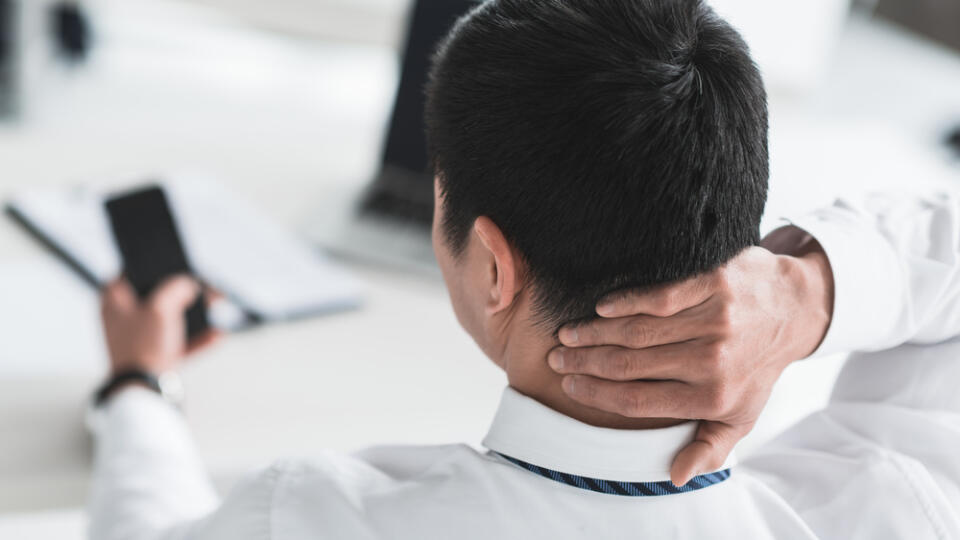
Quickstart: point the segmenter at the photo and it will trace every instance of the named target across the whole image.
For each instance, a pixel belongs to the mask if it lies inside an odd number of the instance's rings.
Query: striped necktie
[[[515,458],[496,452],[491,452],[515,465],[545,478],[585,490],[614,495],[635,497],[658,496],[685,493],[698,490],[724,481],[730,477],[731,473],[730,468],[712,473],[696,476],[684,486],[678,487],[669,481],[649,482],[624,482],[586,477],[561,472],[537,466]]]

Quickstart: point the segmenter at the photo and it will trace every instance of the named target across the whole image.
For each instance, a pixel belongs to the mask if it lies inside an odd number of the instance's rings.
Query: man
[[[951,198],[929,200],[907,210],[830,208],[770,237],[765,245],[785,255],[754,247],[766,186],[766,111],[762,84],[740,38],[699,1],[501,0],[485,3],[458,24],[439,51],[429,91],[428,126],[437,171],[434,246],[459,321],[510,381],[481,453],[463,445],[420,448],[374,448],[353,456],[327,455],[308,462],[283,462],[244,481],[218,506],[179,414],[149,389],[115,385],[94,418],[97,449],[90,527],[93,538],[665,538],[948,537],[959,533],[960,470],[944,449],[960,447],[960,406],[942,381],[960,379],[952,345],[893,351],[872,366],[856,360],[838,387],[839,402],[795,428],[743,466],[709,462],[727,449],[720,442],[749,427],[784,365],[819,348],[946,340],[958,333],[956,290],[960,288],[956,238],[959,207]],[[105,293],[104,318],[112,366],[117,373],[132,367],[156,373],[175,367],[184,357],[182,311],[195,293],[189,281],[173,280],[141,306],[121,281]],[[648,313],[620,322],[637,350],[616,349],[617,374],[573,348],[561,349],[557,329],[567,345],[598,345],[610,326],[592,316],[595,302],[611,293],[641,289],[647,294],[620,296],[604,314]],[[872,270],[885,288],[863,294],[855,286],[856,256],[880,257]],[[852,323],[858,302],[868,303],[885,340],[872,341]],[[754,386],[737,392],[706,381],[743,379]],[[755,370],[745,358],[770,352],[771,366]],[[610,346],[592,351],[594,357],[615,353]],[[689,418],[714,420],[699,429]],[[896,361],[906,351],[919,358]]]

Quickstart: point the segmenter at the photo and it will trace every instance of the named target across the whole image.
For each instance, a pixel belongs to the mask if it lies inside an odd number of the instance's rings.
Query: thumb
[[[182,314],[196,299],[200,289],[196,281],[187,275],[179,275],[167,279],[163,282],[152,292],[147,301],[148,307],[162,314]]]
[[[138,303],[137,296],[127,280],[121,277],[119,277],[103,287],[101,303],[104,310],[117,311],[125,311],[135,309]]]
[[[697,475],[717,470],[721,467],[735,446],[751,429],[753,425],[732,425],[719,422],[702,421],[699,427],[694,440],[679,452],[673,462],[671,469],[671,481],[678,487],[685,485]]]

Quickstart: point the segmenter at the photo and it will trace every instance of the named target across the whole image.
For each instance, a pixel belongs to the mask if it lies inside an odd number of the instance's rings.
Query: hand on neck
[[[506,372],[510,386],[519,392],[565,415],[592,426],[619,429],[657,429],[676,425],[685,421],[681,419],[659,418],[630,418],[586,406],[570,398],[563,390],[561,384],[563,377],[550,368],[547,361],[548,352],[559,344],[556,338],[543,332],[529,324],[528,320],[512,318],[502,329],[505,335],[499,359],[494,359]]]
[[[620,429],[656,429],[678,424],[684,420],[656,418],[629,418],[586,406],[573,400],[564,393],[561,385],[563,377],[548,367],[547,354],[560,343],[554,333],[538,322],[534,298],[534,286],[521,255],[510,243],[499,228],[490,218],[483,216],[476,219],[468,241],[459,256],[452,254],[438,229],[445,206],[438,179],[435,185],[434,248],[459,321],[486,354],[507,373],[509,383],[515,390],[565,415],[593,426]]]

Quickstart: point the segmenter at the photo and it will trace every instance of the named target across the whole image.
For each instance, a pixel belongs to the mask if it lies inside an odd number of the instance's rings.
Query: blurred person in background
[[[222,502],[216,497],[180,413],[151,389],[135,383],[115,386],[90,420],[97,440],[90,526],[93,539],[182,538],[566,538],[648,536],[656,538],[943,538],[960,535],[960,464],[946,450],[960,447],[960,405],[953,389],[960,377],[955,338],[960,332],[960,203],[948,194],[919,199],[880,195],[819,210],[760,240],[758,230],[767,188],[767,110],[762,81],[740,36],[700,0],[493,0],[461,20],[438,51],[428,93],[427,120],[435,171],[434,247],[458,320],[509,381],[481,453],[465,445],[372,448],[353,455],[326,454],[307,461],[285,460],[240,482]],[[140,304],[122,280],[104,292],[103,317],[113,372],[134,368],[159,375],[185,360],[183,311],[197,294],[194,283],[177,277]],[[856,355],[848,364],[827,407],[789,430],[738,466],[728,453],[754,423],[782,370],[795,359],[840,350],[883,351]]]

